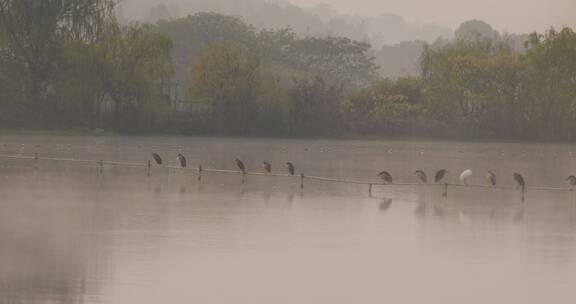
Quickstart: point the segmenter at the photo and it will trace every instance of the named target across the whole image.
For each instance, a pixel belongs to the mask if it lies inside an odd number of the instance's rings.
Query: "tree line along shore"
[[[0,129],[21,128],[55,130],[80,129],[127,133],[165,133],[207,135],[261,136],[379,136],[573,141],[576,137],[576,33],[569,27],[526,35],[521,49],[513,36],[492,35],[476,21],[463,24],[456,32],[456,38],[426,44],[416,64],[420,73],[411,77],[384,78],[374,59],[374,51],[368,43],[337,36],[300,36],[290,29],[258,29],[237,17],[211,13],[199,13],[178,19],[162,20],[155,24],[120,24],[114,16],[115,0],[34,1],[0,0]]]

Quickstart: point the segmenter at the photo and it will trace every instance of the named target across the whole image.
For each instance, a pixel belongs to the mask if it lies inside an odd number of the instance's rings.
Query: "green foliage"
[[[370,48],[369,44],[351,40],[347,38],[337,37],[332,37],[318,38],[314,37],[312,38],[298,39],[293,41],[288,51],[291,64],[297,68],[308,72],[316,76],[324,76],[336,81],[345,81],[356,86],[362,86],[368,84],[376,78],[377,67],[372,56],[367,55]]]
[[[456,127],[463,135],[518,138],[567,139],[574,138],[574,105],[575,100],[576,36],[571,29],[566,28],[559,32],[552,30],[543,35],[532,34],[526,54],[516,53],[503,41],[459,41],[439,49],[428,48],[422,58],[423,78],[427,85],[427,107],[434,119]]]
[[[483,21],[479,20],[470,20],[461,24],[455,32],[455,36],[457,41],[494,41],[500,38],[500,36],[498,32],[492,28],[492,26]]]
[[[423,109],[423,102],[424,84],[419,78],[401,78],[397,80],[384,79],[361,91],[350,99],[348,106],[348,120],[354,122],[354,129],[358,132],[370,134],[400,135],[413,134],[417,131],[422,131],[419,125],[422,119]]]
[[[133,26],[125,28],[114,28],[97,47],[103,62],[102,71],[102,80],[106,94],[110,99],[113,105],[114,125],[120,129],[143,129],[156,126],[165,118],[169,109],[169,97],[164,94],[164,84],[170,80],[172,73],[170,62],[171,41],[165,37],[152,30],[147,26]]]
[[[193,40],[198,43],[177,44],[178,60],[192,62],[192,67],[187,78],[188,89],[187,94],[196,113],[196,120],[206,121],[204,128],[219,134],[272,134],[294,135],[317,134],[337,134],[342,128],[341,114],[347,89],[366,85],[375,78],[376,65],[368,54],[369,45],[343,38],[330,37],[300,39],[290,30],[257,30],[243,24],[240,19],[213,14],[199,14],[183,19],[160,23],[159,29],[173,34],[189,32],[188,38],[173,37],[178,40]],[[201,26],[202,31],[195,33],[199,30],[195,25]]]
[[[375,57],[375,61],[380,67],[379,74],[384,77],[396,77],[401,76],[406,77],[412,75],[419,75],[419,62],[418,60],[426,44],[426,41],[415,40],[417,41],[411,41],[399,43],[395,45],[387,46],[386,45],[376,52]]]
[[[254,28],[244,23],[241,19],[231,16],[226,16],[214,13],[199,13],[187,17],[174,20],[161,20],[157,26],[157,31],[170,39],[173,43],[173,47],[172,59],[175,68],[176,78],[183,84],[187,84],[182,86],[182,93],[184,93],[186,85],[191,81],[190,76],[190,66],[195,64],[204,53],[206,47],[215,44],[230,43],[245,48],[252,48],[255,44],[255,32]]]
[[[528,66],[527,71],[525,119],[531,132],[543,137],[559,139],[563,138],[576,139],[576,34],[571,28],[564,28],[559,31],[551,30],[542,35],[534,33],[530,36],[528,44],[529,50],[525,57]]]
[[[192,69],[192,76],[189,91],[189,97],[193,100],[207,103],[211,110],[210,116],[217,133],[225,133],[235,131],[245,134],[248,122],[252,121],[255,110],[254,102],[260,81],[258,73],[260,61],[249,53],[242,51],[240,47],[224,43],[207,46],[204,53]]]
[[[252,135],[333,136],[349,133],[393,135],[426,135],[446,137],[484,137],[576,140],[576,33],[570,28],[527,36],[501,36],[485,23],[474,21],[464,23],[457,32],[458,38],[452,42],[442,41],[424,47],[419,66],[422,76],[379,80],[370,45],[341,37],[300,37],[291,30],[257,30],[239,18],[211,13],[201,13],[180,19],[160,21],[157,25],[140,25],[120,26],[113,16],[114,0],[0,0],[0,126],[104,128],[123,131],[166,130],[174,128],[201,133]],[[378,56],[389,56],[388,62],[401,58],[395,52],[418,52],[423,44],[414,42],[381,52]],[[186,96],[182,112],[174,110],[182,106],[175,96]],[[526,46],[518,46],[527,39]]]
[[[312,80],[307,79],[299,80],[295,80],[295,84],[290,93],[290,135],[304,135],[308,134],[331,135],[337,135],[342,131],[344,124],[342,114],[342,108],[344,101],[344,86],[341,84],[329,84],[320,77],[317,77]]]
[[[111,13],[115,4],[115,0],[0,0],[0,32],[4,42],[4,48],[2,54],[4,61],[10,61],[9,64],[22,79],[22,87],[20,91],[24,93],[23,100],[36,106],[44,106],[48,101],[50,80],[57,72],[62,59],[62,45],[63,41],[79,40],[94,41],[100,37],[100,33],[111,17]]]
[[[170,61],[171,42],[146,26],[134,26],[122,28],[116,23],[112,15],[116,0],[0,0],[0,86],[5,97],[0,102],[8,119],[2,120],[3,126],[58,127],[72,126],[89,128],[102,127],[124,130],[151,128],[167,117],[168,102],[161,84],[171,78]]]

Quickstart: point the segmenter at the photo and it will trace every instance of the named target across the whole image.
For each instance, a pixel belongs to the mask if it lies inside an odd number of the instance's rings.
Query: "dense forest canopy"
[[[376,50],[364,40],[351,39],[349,34],[303,35],[293,28],[264,28],[250,23],[241,17],[209,12],[202,12],[176,18],[166,9],[156,7],[153,13],[160,16],[155,24],[123,23],[118,17],[117,0],[0,0],[0,128],[76,128],[89,130],[100,129],[127,132],[174,132],[190,134],[296,136],[386,135],[391,136],[429,136],[449,138],[486,138],[576,140],[576,33],[570,27],[527,35],[501,34],[486,23],[478,20],[465,21],[456,31],[455,39],[440,39],[430,42],[419,40],[403,42]],[[320,22],[332,20],[328,11]]]

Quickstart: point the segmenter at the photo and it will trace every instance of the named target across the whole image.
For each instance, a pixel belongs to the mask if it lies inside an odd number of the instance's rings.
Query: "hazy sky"
[[[403,16],[409,21],[417,23],[434,23],[455,28],[463,21],[471,19],[482,19],[493,25],[496,29],[511,32],[530,32],[535,30],[542,31],[552,26],[559,27],[563,25],[576,26],[576,0],[288,0],[293,3],[304,6],[308,6],[320,3],[327,3],[332,5],[339,11],[354,14],[368,14],[373,15],[388,12]]]

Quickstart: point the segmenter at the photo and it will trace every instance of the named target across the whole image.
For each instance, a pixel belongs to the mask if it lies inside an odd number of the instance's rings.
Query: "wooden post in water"
[[[444,192],[443,195],[442,193],[443,197],[447,197],[448,193],[448,183],[445,183],[444,186]]]
[[[302,173],[300,177],[301,177],[301,184],[300,186],[301,190],[304,190],[304,183],[305,175]]]
[[[147,167],[147,177],[150,177],[151,175],[151,162],[152,161],[148,160]]]
[[[103,160],[100,160],[99,163],[99,174],[102,175],[103,173],[103,167],[104,163],[103,165]]]
[[[200,182],[202,181],[202,177],[203,169],[202,165],[199,165],[198,172],[198,181]]]
[[[369,184],[369,192],[370,198],[372,196],[372,192],[373,184]]]
[[[37,170],[38,170],[38,154],[39,153],[35,152],[34,157],[34,169]]]

